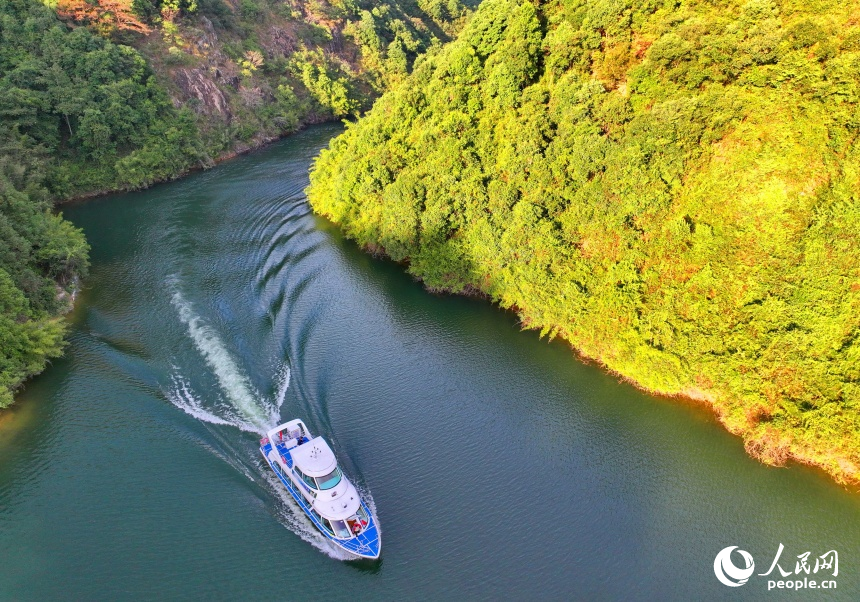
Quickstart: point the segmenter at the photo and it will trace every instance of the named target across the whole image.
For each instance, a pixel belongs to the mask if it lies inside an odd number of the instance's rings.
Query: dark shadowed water
[[[714,555],[727,546],[738,545],[755,559],[756,573],[767,571],[781,542],[785,546],[779,566],[794,574],[798,554],[838,551],[839,567],[832,599],[860,598],[860,494],[848,492],[805,467],[767,468],[745,456],[742,445],[701,408],[651,397],[578,360],[565,345],[521,331],[515,317],[479,300],[430,295],[394,264],[369,258],[308,210],[303,194],[310,160],[340,127],[324,125],[212,170],[144,192],[114,196],[67,208],[66,215],[85,230],[92,245],[93,268],[75,312],[69,353],[26,387],[14,409],[0,414],[0,600],[214,599],[218,600],[703,599],[820,599],[821,591],[766,591],[768,577],[755,576],[739,588],[720,585],[714,573]],[[257,454],[258,432],[294,416],[329,438],[351,477],[373,500],[383,531],[383,557],[376,563],[345,562],[321,541],[278,491]],[[801,576],[831,579],[832,570]]]

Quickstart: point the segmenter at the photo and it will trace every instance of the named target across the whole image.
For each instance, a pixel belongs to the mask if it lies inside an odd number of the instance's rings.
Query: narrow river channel
[[[714,577],[714,558],[723,547],[738,546],[755,557],[756,574],[766,572],[782,542],[781,568],[794,573],[798,554],[838,551],[838,585],[828,599],[860,599],[860,497],[806,467],[768,468],[745,456],[741,441],[725,432],[705,408],[649,396],[578,360],[564,342],[549,342],[521,329],[515,317],[479,300],[428,294],[397,265],[367,256],[310,211],[303,195],[310,162],[341,126],[315,127],[266,149],[170,184],[66,207],[65,215],[85,230],[92,245],[92,272],[77,303],[68,354],[27,385],[14,409],[0,413],[0,600],[249,599],[398,600],[817,599],[813,592],[766,591],[769,577],[755,576],[743,587],[727,588]],[[346,562],[324,543],[280,492],[257,453],[259,431],[295,416],[329,439],[348,472],[373,502],[384,533],[379,562]]]

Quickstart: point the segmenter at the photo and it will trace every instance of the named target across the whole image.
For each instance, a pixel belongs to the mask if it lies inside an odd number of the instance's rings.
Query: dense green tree
[[[194,122],[175,110],[163,88],[156,83],[151,71],[139,53],[130,47],[112,43],[83,28],[68,29],[47,7],[29,0],[0,0],[0,15],[3,37],[0,46],[0,112],[15,131],[55,160],[46,164],[45,185],[59,196],[123,186],[132,187],[175,176],[200,162],[199,138]],[[127,156],[135,153],[146,156],[154,174],[147,178],[136,178],[122,172],[122,166],[130,161]]]
[[[81,232],[52,211],[47,190],[41,185],[44,165],[40,150],[31,146],[27,138],[5,124],[0,129],[0,408],[12,402],[12,391],[27,377],[41,370],[48,358],[57,357],[63,348],[64,323],[56,317],[69,306],[69,294],[76,286],[76,279],[86,271],[88,248]]]
[[[711,402],[728,428],[744,437],[748,450],[769,463],[792,458],[821,466],[841,480],[860,480],[860,186],[860,30],[856,24],[857,4],[825,0],[812,6],[795,0],[632,2],[621,0],[564,0],[540,4],[517,0],[484,0],[457,40],[420,63],[406,81],[383,96],[365,117],[332,142],[315,165],[308,194],[313,206],[361,243],[407,264],[432,289],[482,292],[520,314],[524,324],[550,336],[562,336],[583,353],[652,391]]]
[[[12,392],[25,378],[41,370],[47,358],[59,356],[63,346],[64,322],[57,317],[67,309],[78,278],[86,271],[88,248],[81,232],[53,212],[52,198],[100,189],[137,187],[178,175],[200,161],[199,138],[194,121],[188,113],[176,110],[140,55],[129,47],[114,44],[83,28],[70,29],[45,5],[27,0],[0,0],[0,225],[0,407],[9,404]]]

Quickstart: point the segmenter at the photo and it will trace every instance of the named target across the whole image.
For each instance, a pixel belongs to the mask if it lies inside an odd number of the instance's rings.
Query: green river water
[[[860,599],[860,496],[806,467],[768,468],[745,456],[741,441],[725,432],[704,407],[649,396],[577,358],[564,343],[521,331],[517,319],[484,301],[428,294],[397,265],[366,256],[323,220],[312,215],[303,196],[311,159],[341,127],[320,125],[249,156],[144,192],[107,197],[65,208],[65,215],[85,230],[92,245],[92,271],[70,319],[73,325],[68,353],[25,387],[13,409],[0,413],[0,600],[303,600],[675,600]],[[377,562],[346,561],[326,545],[283,494],[258,455],[259,432],[295,416],[329,439],[347,473],[371,500],[382,527],[382,558]],[[785,546],[779,565],[794,574],[798,554],[838,551],[837,590],[767,591],[767,571],[781,542]],[[714,574],[714,557],[726,546],[738,546],[754,557],[756,575],[739,588],[721,585]],[[832,570],[800,576],[831,579]]]

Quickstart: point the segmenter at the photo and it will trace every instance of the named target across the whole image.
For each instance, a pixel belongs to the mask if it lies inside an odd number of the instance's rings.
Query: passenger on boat
[[[369,523],[365,520],[356,520],[352,523],[351,527],[353,534],[356,535],[360,533]]]

